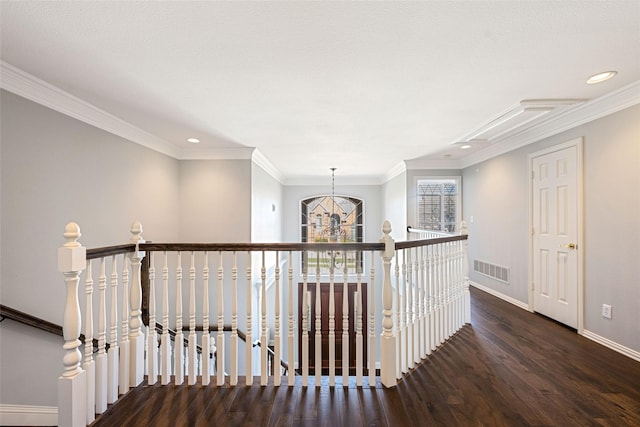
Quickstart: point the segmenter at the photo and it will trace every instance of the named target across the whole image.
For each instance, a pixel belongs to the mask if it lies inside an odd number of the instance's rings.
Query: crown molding
[[[179,160],[251,159],[283,185],[324,185],[326,178],[318,177],[303,178],[295,177],[287,178],[261,153],[253,147],[226,148],[198,150],[181,149],[167,141],[141,129],[62,90],[10,64],[0,60],[0,87],[15,94],[100,129]],[[585,102],[523,130],[497,139],[488,147],[458,159],[414,159],[400,162],[385,174],[374,177],[341,177],[341,181],[347,185],[382,185],[407,170],[424,169],[462,169],[492,158],[635,105],[640,104],[640,80],[592,101]]]
[[[281,184],[284,184],[284,177],[280,171],[271,163],[268,158],[264,156],[260,150],[256,148],[253,151],[252,156],[252,160],[256,165],[260,167],[272,177]]]
[[[172,144],[147,132],[56,87],[3,61],[0,61],[0,87],[15,94],[78,120],[174,158],[178,158],[179,150]]]
[[[388,171],[383,175],[382,175],[380,184],[383,184],[391,180],[401,174],[407,171],[407,166],[405,161],[400,161]]]
[[[228,148],[222,148],[202,149],[192,150],[186,149],[180,150],[175,158],[179,160],[248,160],[252,159],[252,152],[256,149],[252,147],[230,147]]]
[[[380,176],[341,176],[336,179],[336,188],[346,186],[365,186],[369,185],[378,186],[382,184]],[[315,176],[313,177],[290,177],[285,179],[283,185],[288,186],[325,186],[330,189],[330,176],[323,177]]]
[[[633,106],[640,103],[640,80],[618,90],[605,95],[599,98],[580,104],[573,108],[513,135],[497,140],[488,147],[479,151],[470,154],[459,160],[460,168],[465,168],[517,149],[576,127]]]
[[[463,168],[461,162],[463,158],[453,159],[433,159],[423,158],[421,159],[414,159],[406,161],[408,171],[409,170],[432,169],[454,169],[458,170]]]

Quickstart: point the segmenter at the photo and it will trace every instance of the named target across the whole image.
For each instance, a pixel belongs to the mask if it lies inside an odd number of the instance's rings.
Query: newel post
[[[130,371],[129,382],[130,387],[136,387],[143,381],[144,373],[144,352],[145,337],[142,329],[141,308],[142,293],[141,280],[141,266],[142,260],[145,256],[145,251],[139,251],[139,244],[145,242],[142,237],[142,226],[140,222],[136,220],[131,227],[131,242],[136,244],[135,251],[129,255],[131,262],[132,276],[130,286],[130,305],[129,328],[130,359],[129,368]]]
[[[468,239],[463,241],[463,288],[464,310],[464,323],[471,323],[470,304],[470,295],[469,286],[470,282],[469,277],[468,244]],[[460,228],[460,235],[468,235],[468,229],[466,221],[462,221]]]
[[[396,339],[393,328],[393,294],[391,284],[391,262],[395,253],[395,243],[393,239],[390,235],[391,230],[391,225],[389,221],[385,220],[382,230],[384,235],[380,241],[386,246],[382,254],[383,262],[383,280],[382,299],[383,309],[382,330],[380,346],[380,374],[382,384],[386,387],[392,387],[396,385]]]
[[[64,232],[66,242],[58,251],[58,270],[65,276],[66,294],[63,319],[64,354],[63,359],[64,370],[58,381],[58,425],[63,426],[85,426],[87,419],[87,396],[86,373],[81,367],[82,356],[79,347],[81,343],[79,339],[81,328],[81,318],[78,294],[78,288],[80,273],[86,268],[86,249],[76,240],[81,236],[79,224],[71,222],[66,225]],[[88,345],[91,345],[91,337],[87,337]]]

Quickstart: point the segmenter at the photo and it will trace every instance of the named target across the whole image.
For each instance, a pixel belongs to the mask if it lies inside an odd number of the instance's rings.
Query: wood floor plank
[[[373,387],[356,388],[354,378],[350,378],[348,385],[331,389],[325,377],[317,388],[312,378],[308,388],[301,387],[301,377],[296,377],[296,386],[275,387],[272,380],[263,388],[256,377],[252,386],[246,386],[244,378],[240,378],[238,386],[147,386],[138,387],[122,398],[94,422],[93,426],[198,426],[271,426],[275,427],[296,426],[510,426],[640,426],[640,363],[578,335],[575,331],[539,315],[530,313],[478,290],[472,289],[472,324],[464,327],[401,380],[396,388],[384,389],[378,381]]]

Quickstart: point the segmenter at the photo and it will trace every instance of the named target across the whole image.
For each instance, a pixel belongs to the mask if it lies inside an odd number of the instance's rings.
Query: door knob
[[[561,247],[572,249],[572,250],[577,248],[577,245],[573,243],[570,243],[566,245],[561,245]]]

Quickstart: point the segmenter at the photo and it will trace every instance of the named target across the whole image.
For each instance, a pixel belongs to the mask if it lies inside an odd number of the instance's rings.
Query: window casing
[[[425,230],[453,233],[458,230],[459,214],[459,181],[454,178],[431,179],[425,178],[417,179],[416,187],[417,221],[417,228]]]

